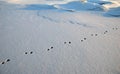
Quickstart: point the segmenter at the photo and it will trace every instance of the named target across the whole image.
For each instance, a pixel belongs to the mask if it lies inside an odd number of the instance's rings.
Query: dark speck
[[[2,64],[5,64],[5,62],[2,62]]]
[[[83,39],[86,40],[86,38]]]
[[[9,60],[11,59],[7,59],[7,62],[11,61]]]
[[[95,34],[96,37],[98,34]]]
[[[80,41],[83,42],[83,40]]]
[[[63,43],[66,44],[66,42]]]
[[[93,36],[93,34],[90,35]]]
[[[53,49],[53,47],[50,48]]]
[[[71,44],[71,42],[68,43]]]
[[[48,52],[50,49],[47,49]]]
[[[27,52],[24,53],[27,54]]]
[[[31,51],[30,54],[33,54],[33,51]]]
[[[104,31],[107,32],[109,31]]]

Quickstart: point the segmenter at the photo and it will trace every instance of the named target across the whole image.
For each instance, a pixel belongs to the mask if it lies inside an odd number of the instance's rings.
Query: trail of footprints
[[[5,61],[0,62],[0,66],[1,65],[5,64],[11,61],[10,59],[6,59]],[[71,41],[67,41],[69,42],[66,41],[62,43],[66,44],[64,45],[71,45],[73,43]],[[33,54],[33,51],[29,51],[31,52],[24,52],[24,54],[29,55]],[[88,40],[87,39],[85,36],[84,38],[79,41],[81,42]],[[48,48],[47,51],[51,51],[49,50],[54,49],[54,47],[52,46]],[[98,35],[96,32],[95,34],[91,34],[91,36],[97,37]],[[114,30],[114,31],[120,29],[115,27],[111,29]],[[105,34],[109,33],[106,29],[103,34]]]

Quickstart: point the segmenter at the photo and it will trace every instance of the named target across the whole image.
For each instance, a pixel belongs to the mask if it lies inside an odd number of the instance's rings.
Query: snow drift
[[[107,11],[105,15],[117,17],[120,17],[120,7],[116,7],[118,8],[114,8],[110,9],[108,12]]]
[[[25,8],[22,9],[29,10],[47,10],[56,9],[54,6],[45,4],[28,4],[30,5],[26,5]]]
[[[77,10],[75,11],[83,10],[87,10],[100,11],[104,9],[99,5],[99,4],[87,2],[85,3],[83,3],[79,1],[73,1],[65,4],[61,4],[57,6],[62,9]]]

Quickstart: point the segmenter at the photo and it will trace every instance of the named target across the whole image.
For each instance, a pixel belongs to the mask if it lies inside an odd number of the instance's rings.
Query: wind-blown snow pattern
[[[26,7],[22,9],[29,10],[46,10],[57,9],[55,7],[51,5],[41,4],[29,4],[31,5],[26,5]]]
[[[94,11],[99,10],[103,10],[101,6],[100,5],[96,3],[92,3],[88,2],[87,3],[83,3],[79,1],[72,1],[74,2],[70,2],[66,4],[57,5],[61,8],[64,9],[69,9],[78,11],[81,10],[93,10]]]
[[[110,9],[108,12],[107,11],[105,15],[116,17],[120,17],[120,7],[116,7],[118,8],[114,8]]]
[[[107,11],[92,11],[88,9],[93,9],[102,5],[98,4],[93,5],[92,3],[88,3],[84,4],[90,6],[91,7],[85,7],[83,3],[72,1],[74,2],[65,4],[65,7],[70,4],[73,6],[72,4],[83,6],[84,7],[82,8],[66,8],[68,9],[61,8],[62,4],[45,5],[47,4],[13,4],[7,3],[0,1],[0,74],[120,74],[120,32],[120,18],[112,16],[113,17],[102,16],[105,14],[109,14],[106,12],[112,13],[108,15],[113,14],[112,9],[115,13],[116,12],[120,9],[118,8],[110,9]],[[83,9],[84,8],[85,8],[84,12]],[[71,9],[76,9],[74,10]]]

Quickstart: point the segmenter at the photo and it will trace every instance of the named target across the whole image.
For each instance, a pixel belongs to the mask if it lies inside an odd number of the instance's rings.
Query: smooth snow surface
[[[53,5],[19,5],[15,4],[3,3],[1,0],[0,5],[0,74],[120,74],[120,18],[118,17],[107,17],[97,14],[100,12],[89,11],[71,12],[65,11],[61,9],[49,9]],[[82,3],[77,3],[80,4]]]

